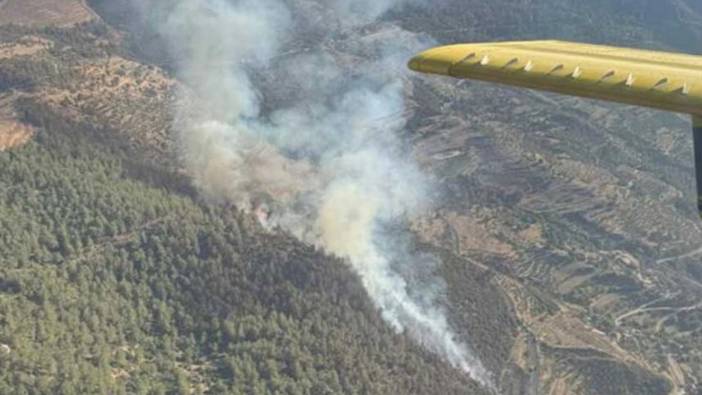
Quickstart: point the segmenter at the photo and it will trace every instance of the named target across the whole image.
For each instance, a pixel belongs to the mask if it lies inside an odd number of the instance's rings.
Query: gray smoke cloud
[[[235,203],[239,208],[260,214],[260,221],[271,228],[279,227],[334,254],[347,258],[385,319],[397,332],[404,332],[484,385],[493,388],[491,374],[451,330],[442,302],[447,288],[436,274],[437,261],[431,256],[414,256],[402,232],[388,231],[396,224],[427,211],[432,205],[427,197],[432,183],[412,159],[400,136],[404,126],[403,78],[407,56],[428,45],[426,39],[378,20],[389,8],[403,4],[400,0],[336,0],[329,2],[306,0],[178,0],[149,13],[157,16],[162,34],[167,38],[178,61],[177,73],[185,83],[175,113],[183,163],[202,193],[212,200]]]

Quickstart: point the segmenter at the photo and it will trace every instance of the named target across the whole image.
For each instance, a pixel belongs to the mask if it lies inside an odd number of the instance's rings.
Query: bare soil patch
[[[0,152],[23,145],[31,139],[35,131],[33,127],[18,121],[16,117],[17,115],[13,108],[13,103],[16,98],[16,94],[4,94],[0,96]]]
[[[34,129],[30,126],[25,124],[10,120],[0,119],[0,152],[23,145],[30,140],[34,133]]]

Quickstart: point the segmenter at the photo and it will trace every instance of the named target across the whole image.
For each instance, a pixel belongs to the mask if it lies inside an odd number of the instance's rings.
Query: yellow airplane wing
[[[583,97],[636,105],[689,114],[693,116],[695,162],[697,174],[698,208],[702,217],[702,56],[557,41],[523,41],[491,43],[461,44],[438,47],[421,53],[410,60],[409,68],[419,72],[443,75],[459,78],[480,80]]]
[[[416,71],[495,82],[572,95],[619,102],[702,116],[702,57],[689,55],[555,41],[528,41],[482,44],[462,44],[434,48],[420,54],[410,61],[409,67]]]

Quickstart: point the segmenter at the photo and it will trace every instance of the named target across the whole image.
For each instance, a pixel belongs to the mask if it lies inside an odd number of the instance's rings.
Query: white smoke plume
[[[336,255],[346,257],[388,323],[399,332],[406,331],[414,339],[484,385],[494,389],[490,373],[452,331],[439,300],[446,290],[441,279],[434,274],[435,258],[411,256],[408,243],[387,228],[429,208],[428,192],[432,182],[418,169],[400,138],[404,126],[403,75],[407,57],[427,44],[423,38],[377,19],[402,0],[178,0],[158,9],[162,34],[168,39],[178,63],[177,72],[187,86],[176,110],[177,124],[184,163],[203,194],[212,199],[235,203],[241,210],[258,210],[263,198],[272,212],[261,219],[273,228],[277,226]],[[411,281],[406,273],[422,273],[422,286]],[[281,97],[264,97],[261,92],[276,93]]]

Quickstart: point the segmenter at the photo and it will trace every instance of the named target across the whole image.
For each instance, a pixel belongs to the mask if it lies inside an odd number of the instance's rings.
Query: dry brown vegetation
[[[117,57],[111,57],[106,59],[83,64],[74,69],[79,77],[70,81],[68,86],[62,87],[49,86],[44,92],[36,96],[37,100],[50,106],[56,111],[63,113],[75,121],[98,125],[116,132],[125,134],[134,143],[157,151],[161,154],[165,154],[169,143],[167,133],[169,121],[168,101],[176,83],[159,69]]]
[[[12,24],[32,26],[71,26],[80,23],[89,21],[95,18],[95,14],[86,6],[82,0],[5,0],[0,2],[0,24]]]
[[[0,119],[0,151],[2,151],[16,147],[26,143],[32,136],[34,132],[32,127],[28,125],[13,121],[4,120]]]
[[[0,94],[0,151],[3,151],[20,146],[29,141],[34,133],[34,127],[19,121],[12,105],[16,95]]]
[[[21,56],[28,56],[36,54],[51,47],[52,43],[45,39],[33,36],[26,36],[19,40],[9,43],[0,44],[0,60]]]
[[[170,113],[168,108],[176,82],[158,68],[141,64],[109,52],[113,45],[111,32],[101,32],[93,26],[83,25],[75,29],[19,35],[17,39],[0,44],[0,58],[5,60],[0,69],[0,86],[4,83],[7,88],[2,104],[5,109],[4,138],[8,147],[23,144],[31,135],[26,128],[21,128],[14,110],[18,98],[27,99],[47,107],[71,123],[89,125],[99,130],[122,135],[131,145],[150,152],[150,156],[164,158],[170,149],[168,131]],[[32,31],[22,27],[6,27],[21,32]]]

